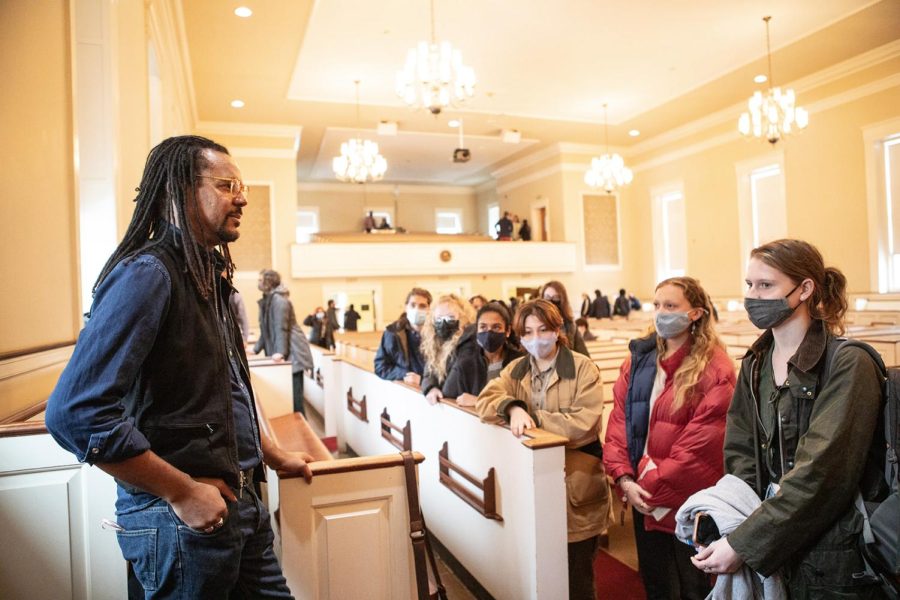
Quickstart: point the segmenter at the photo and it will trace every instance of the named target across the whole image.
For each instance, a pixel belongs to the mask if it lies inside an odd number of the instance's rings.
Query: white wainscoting
[[[566,500],[564,476],[564,447],[558,446],[535,449],[526,446],[528,438],[516,439],[507,428],[482,423],[473,415],[450,404],[428,405],[421,393],[403,384],[381,380],[372,373],[340,358],[333,358],[332,378],[326,381],[326,404],[338,405],[338,438],[361,455],[370,456],[396,452],[396,448],[381,437],[381,413],[386,407],[392,423],[402,428],[409,420],[411,427],[412,449],[423,454],[426,460],[419,467],[420,497],[428,528],[493,597],[500,599],[557,599],[566,597],[568,581],[567,565]],[[439,453],[445,441],[448,445],[450,459],[479,479],[485,477],[491,468],[495,469],[498,512],[503,521],[488,519],[439,482]],[[364,422],[347,410],[347,391],[351,388],[354,399],[366,398],[368,422]]]
[[[293,244],[291,248],[292,260],[292,278],[333,278],[389,276],[456,275],[527,273],[570,273],[576,270],[576,244],[564,242],[440,242],[327,243]]]
[[[0,582],[0,598],[27,598],[31,600],[71,598],[76,600],[119,599],[126,597],[126,564],[120,552],[114,531],[101,529],[100,522],[103,517],[115,520],[115,481],[101,470],[77,463],[72,455],[58,447],[49,434],[0,437]]]

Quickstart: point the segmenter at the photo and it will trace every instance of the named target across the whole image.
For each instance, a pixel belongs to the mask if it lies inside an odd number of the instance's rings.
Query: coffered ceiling
[[[302,126],[298,166],[300,180],[328,180],[331,158],[356,126],[371,131],[380,120],[397,121],[400,134],[388,138],[368,131],[390,163],[386,181],[471,184],[486,180],[491,169],[541,146],[557,142],[602,143],[602,103],[609,103],[610,143],[622,147],[642,141],[745,99],[757,87],[752,76],[765,71],[765,31],[761,16],[771,14],[775,82],[790,82],[900,38],[900,3],[896,0],[715,0],[622,2],[611,0],[434,0],[437,39],[451,40],[477,75],[476,95],[464,105],[436,116],[407,108],[394,93],[395,78],[409,48],[429,34],[428,0],[181,0],[198,121]],[[446,122],[462,115],[474,158],[464,168],[449,161],[456,135]],[[523,141],[518,145],[504,144],[497,138],[501,129],[519,129]],[[360,79],[361,111],[357,122],[353,80]],[[232,10],[241,4],[255,11],[251,18],[238,18]],[[245,101],[244,109],[230,108],[233,98]],[[638,139],[626,135],[631,128],[642,131]]]

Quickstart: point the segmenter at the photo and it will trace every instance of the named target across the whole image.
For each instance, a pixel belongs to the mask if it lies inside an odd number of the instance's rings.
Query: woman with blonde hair
[[[475,328],[473,324],[476,315],[471,305],[453,293],[441,295],[432,305],[430,314],[422,328],[422,341],[420,349],[425,360],[425,371],[421,385],[422,392],[430,404],[436,404],[443,396],[441,389],[458,357],[464,353],[477,350]]]
[[[693,568],[691,561],[692,549],[674,537],[676,511],[691,494],[715,484],[724,473],[722,450],[725,428],[725,418],[735,385],[735,370],[714,329],[711,301],[697,280],[689,277],[675,277],[659,282],[654,296],[655,318],[650,334],[628,344],[631,354],[622,365],[614,390],[615,403],[607,426],[603,460],[608,473],[616,483],[624,502],[632,505],[639,569],[648,599],[705,598],[710,590],[709,577]]]
[[[884,425],[878,422],[882,404],[882,372],[865,348],[857,346],[841,347],[847,306],[845,277],[838,269],[825,266],[821,253],[808,242],[783,238],[753,249],[747,268],[745,307],[752,323],[765,331],[743,358],[738,383],[728,414],[724,451],[726,468],[756,492],[762,502],[737,528],[700,551],[693,560],[697,568],[711,574],[731,573],[745,564],[766,578],[779,570],[784,575],[791,598],[882,598],[877,579],[868,572],[859,548],[865,521],[855,502],[879,501],[887,492],[883,474],[885,450]]]
[[[519,309],[514,320],[514,329],[528,354],[509,363],[497,377],[488,382],[477,399],[476,410],[484,421],[506,421],[516,437],[536,426],[569,439],[565,452],[568,546],[569,600],[592,600],[595,596],[593,581],[593,562],[599,536],[607,527],[610,504],[609,487],[603,467],[599,431],[603,402],[600,372],[590,359],[570,350],[566,342],[562,316],[554,305],[542,298],[524,303]]]

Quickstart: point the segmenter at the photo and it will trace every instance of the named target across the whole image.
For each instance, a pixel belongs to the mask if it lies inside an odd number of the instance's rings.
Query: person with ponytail
[[[692,549],[675,538],[676,511],[692,493],[713,485],[724,473],[722,453],[726,414],[735,386],[735,370],[715,331],[710,298],[697,280],[689,277],[674,277],[658,283],[654,297],[655,317],[650,334],[629,343],[630,357],[623,362],[614,390],[614,407],[607,425],[603,459],[607,472],[616,484],[624,503],[631,505],[640,573],[648,599],[703,599],[711,589],[707,576],[693,568],[690,560]]]
[[[868,574],[859,547],[865,519],[855,505],[860,501],[878,500],[886,491],[878,457],[884,457],[884,443],[876,427],[882,407],[881,373],[866,350],[858,347],[839,348],[847,306],[845,277],[838,269],[825,266],[822,255],[814,246],[801,240],[783,239],[762,245],[751,252],[746,274],[747,292],[744,302],[750,321],[764,332],[743,358],[736,391],[728,415],[724,451],[726,471],[742,479],[759,497],[762,504],[728,535],[701,550],[694,559],[695,567],[709,574],[732,573],[745,564],[764,577],[781,572],[792,598],[881,598],[875,578]]]
[[[551,302],[557,309],[563,318],[563,333],[564,331],[567,346],[574,351],[589,357],[590,355],[585,343],[575,324],[575,318],[569,300],[566,288],[560,281],[552,280],[542,286],[539,290],[538,297]]]
[[[496,378],[490,380],[479,395],[475,408],[484,422],[507,422],[513,435],[518,436],[536,427],[568,438],[565,454],[565,472],[567,508],[569,600],[593,600],[595,596],[593,580],[593,561],[600,536],[607,528],[611,502],[609,488],[602,462],[603,450],[599,439],[600,421],[603,406],[602,385],[599,368],[588,358],[569,349],[563,327],[563,317],[553,303],[542,299],[525,302],[516,313],[514,330],[528,354],[509,363]]]
[[[56,441],[82,462],[87,462],[114,477],[117,483],[116,530],[123,556],[130,562],[129,591],[135,596],[208,598],[247,597],[288,598],[292,597],[273,549],[273,534],[268,513],[255,485],[265,479],[265,467],[311,479],[308,454],[279,449],[259,425],[242,336],[229,306],[234,268],[227,245],[237,240],[248,191],[238,167],[224,146],[197,135],[164,139],[148,156],[128,230],[97,278],[91,310],[71,357],[47,403],[46,426]]]

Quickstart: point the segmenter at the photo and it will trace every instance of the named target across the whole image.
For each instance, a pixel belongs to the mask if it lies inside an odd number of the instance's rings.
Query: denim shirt
[[[148,438],[135,424],[135,416],[129,415],[124,400],[127,394],[132,394],[154,345],[172,298],[172,280],[161,260],[152,254],[141,254],[135,258],[124,260],[117,265],[96,292],[89,319],[79,336],[75,351],[48,400],[46,418],[47,429],[61,446],[74,454],[79,461],[91,464],[120,461],[139,455],[152,447]],[[239,468],[245,469],[259,463],[261,459],[251,393],[241,376],[241,366],[229,335],[223,335],[228,353],[232,415]],[[231,316],[225,304],[220,314]],[[224,331],[228,331],[229,321],[225,321]],[[220,305],[226,300],[217,298]]]

